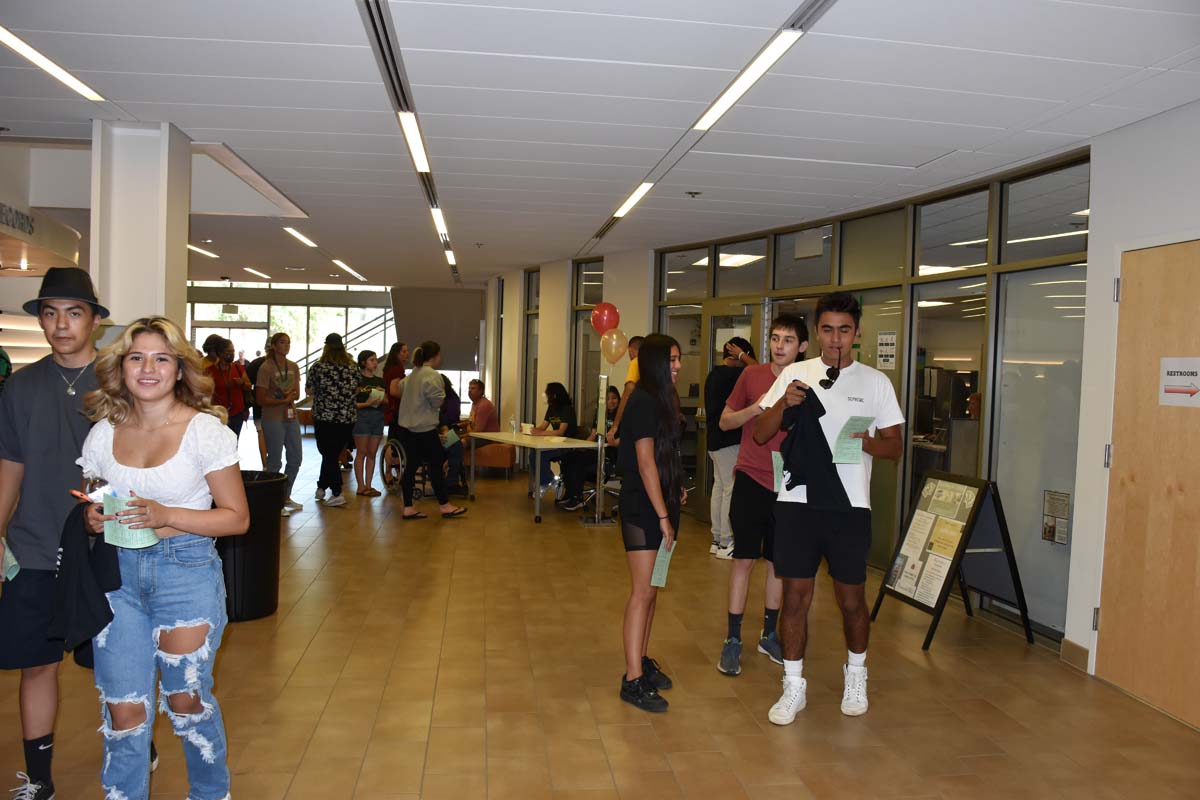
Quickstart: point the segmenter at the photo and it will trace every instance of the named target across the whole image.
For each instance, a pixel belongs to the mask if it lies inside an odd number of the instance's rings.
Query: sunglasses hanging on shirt
[[[820,381],[819,385],[826,390],[831,389],[840,375],[841,350],[839,348],[837,366],[828,368],[826,372],[826,378]]]

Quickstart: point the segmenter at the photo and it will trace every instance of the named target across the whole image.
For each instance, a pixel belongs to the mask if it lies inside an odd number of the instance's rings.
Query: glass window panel
[[[439,370],[442,375],[450,380],[452,386],[459,397],[460,403],[459,415],[461,419],[468,418],[472,404],[468,394],[470,380],[479,379],[479,371]]]
[[[659,300],[674,300],[707,297],[709,293],[708,282],[708,266],[709,248],[699,248],[691,250],[663,254],[661,267],[662,273],[661,279],[662,294]]]
[[[540,400],[540,393],[538,383],[538,314],[526,314],[525,346],[525,380],[523,394],[523,421],[537,424],[539,420],[539,406],[543,404]]]
[[[234,303],[237,309],[237,313],[224,313],[222,303],[194,303],[195,318],[200,321],[249,322],[261,322],[266,323],[268,319],[268,306],[264,304],[258,305],[251,305],[239,303]]]
[[[229,339],[229,329],[224,327],[199,326],[195,328],[193,332],[195,338],[192,340],[193,346],[203,354],[202,348],[204,343],[209,336],[215,334]]]
[[[387,308],[351,307],[347,309],[347,332],[346,345],[352,356],[356,358],[358,353],[364,350],[370,350],[376,352],[381,364],[386,357],[387,351],[386,329],[391,325],[386,324]]]
[[[987,265],[988,191],[979,192],[918,207],[917,274],[921,276],[954,272]]]
[[[1021,571],[1021,579],[1032,620],[1059,631],[1064,631],[1070,554],[1070,518],[1065,518],[1065,527],[1053,517],[1049,522],[1043,516],[1044,490],[1074,495],[1084,322],[1084,310],[1062,307],[1083,304],[1087,281],[1085,264],[1006,274],[999,285],[1002,330],[999,380],[994,417],[996,439],[992,452],[997,483],[1004,488],[1004,507]],[[1066,542],[1055,541],[1056,533]]]
[[[717,296],[761,295],[765,287],[766,255],[767,240],[763,238],[739,243],[727,244],[718,246]]]
[[[698,430],[695,415],[702,402],[701,388],[706,374],[706,360],[701,348],[702,313],[699,305],[664,306],[660,312],[659,331],[675,338],[680,344],[682,361],[676,384],[676,388],[680,398],[680,408],[686,422],[682,437],[681,448],[684,470],[686,474],[686,485],[695,486],[699,459],[707,457],[698,449]]]
[[[1086,163],[1008,184],[1004,188],[1005,210],[1005,235],[1001,247],[1001,262],[1008,263],[1051,257],[1064,254],[1086,251],[1088,238],[1090,165]]]
[[[840,242],[842,285],[867,282],[900,280],[905,266],[906,215],[903,209],[843,222]]]
[[[185,335],[190,341],[193,315],[193,303],[185,303],[186,310],[185,313]]]
[[[973,476],[979,475],[979,450],[982,437],[980,416],[982,403],[980,378],[987,352],[986,303],[987,281],[981,278],[917,285],[914,290],[915,306],[916,356],[913,366],[913,413],[907,429],[910,435],[909,451],[912,492],[919,491],[924,475],[932,469]]]
[[[575,305],[595,305],[603,302],[603,285],[604,267],[602,261],[577,264],[576,270],[576,282]]]
[[[227,337],[234,343],[235,357],[244,358],[247,362],[255,358],[255,352],[263,349],[266,336],[266,327],[261,328],[230,328]]]
[[[829,284],[832,280],[831,264],[833,225],[782,234],[776,237],[774,285],[776,289]]]
[[[540,272],[535,270],[526,273],[526,311],[532,311],[537,310],[540,305]]]
[[[575,332],[573,382],[571,388],[572,398],[579,417],[577,421],[585,430],[595,423],[599,388],[599,377],[602,372],[609,374],[609,383],[613,382],[612,377],[620,371],[622,382],[624,368],[616,365],[611,366],[602,361],[600,349],[600,335],[595,332],[590,320],[590,311],[583,310],[575,312]]]

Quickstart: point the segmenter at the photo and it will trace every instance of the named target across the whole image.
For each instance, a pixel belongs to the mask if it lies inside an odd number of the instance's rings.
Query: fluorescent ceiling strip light
[[[431,172],[415,113],[411,112],[398,112],[399,120],[416,170],[420,173],[427,173]]]
[[[963,266],[956,267],[950,266],[928,265],[919,265],[918,270],[919,276],[942,274],[951,272],[962,271],[969,267]]]
[[[985,311],[986,309],[986,305],[984,306],[980,306],[969,308],[960,309],[964,312]]]
[[[707,131],[778,61],[803,34],[801,30],[787,29],[779,32],[776,36],[709,108],[694,125],[695,130]]]
[[[765,255],[728,253],[719,255],[719,265],[722,267],[734,268],[744,266],[765,258]],[[693,263],[693,266],[702,267],[706,267],[709,263],[707,255],[705,257]]]
[[[1086,317],[1083,313],[1078,315],[1061,315],[1061,318],[1068,319],[1082,319]]]
[[[936,357],[931,360],[938,362],[972,362],[974,358],[968,357]]]
[[[248,267],[243,267],[244,271],[265,279],[269,281],[272,280],[271,276],[264,273],[255,269]]]
[[[1054,310],[1085,310],[1087,306],[1083,305],[1084,306],[1054,306]]]
[[[918,302],[918,307],[923,308],[951,305],[952,303],[948,301],[924,300]]]
[[[187,244],[187,248],[192,251],[203,255],[215,259],[219,257],[218,255],[212,252],[195,246],[191,244]]]
[[[1004,359],[1003,363],[1007,364],[1024,365],[1053,366],[1060,366],[1066,363],[1062,360],[1036,360],[1014,359]]]
[[[1072,213],[1073,216],[1090,216],[1090,208],[1086,208],[1082,210]]]
[[[1072,279],[1070,280],[1066,280],[1048,281],[1031,283],[1030,286],[1045,286],[1050,285],[1073,284],[1085,284],[1087,279]]]
[[[967,246],[979,244],[985,244],[987,241],[986,237],[982,239],[971,240],[951,243],[947,246],[961,247],[959,246]]]
[[[617,218],[622,218],[643,198],[654,185],[653,181],[640,184],[614,214],[613,216]]]
[[[431,213],[435,223],[435,227],[438,233],[444,237],[448,237],[448,231],[442,210],[438,208],[431,208]]]
[[[981,282],[973,284],[961,286],[960,289],[968,289],[984,287],[987,285],[985,280],[985,282]]]
[[[1051,295],[1043,296],[1047,299],[1081,299],[1087,296],[1082,294],[1077,295],[1071,294],[1073,295]]]
[[[332,262],[341,269],[356,278],[362,282],[366,282],[365,278],[339,259],[332,259]]]
[[[283,229],[292,236],[308,247],[316,248],[317,244],[294,228],[292,227],[284,227]]]
[[[11,49],[31,62],[74,91],[91,101],[98,102],[106,102],[104,98],[92,89],[7,29],[0,25],[0,41]]]
[[[1074,231],[1016,239],[1007,241],[1008,244],[1046,240],[1074,236],[1087,235],[1089,231],[1086,229]]]
[[[454,252],[451,250],[446,250],[445,253],[446,258],[449,265],[454,266],[456,265],[456,258]]]
[[[963,315],[963,319],[977,318],[986,316],[986,314],[981,313],[979,314],[973,314]]]

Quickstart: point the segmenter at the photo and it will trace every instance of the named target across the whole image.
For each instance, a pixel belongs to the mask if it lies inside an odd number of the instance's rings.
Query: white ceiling
[[[808,34],[691,150],[593,252],[660,247],[802,222],[907,196],[1084,144],[1095,135],[1200,98],[1200,2],[1190,0],[839,0]],[[389,5],[463,279],[474,282],[502,270],[572,257],[798,5],[799,0],[729,3],[723,0],[522,0],[519,8],[494,0],[392,0]],[[356,6],[348,0],[222,0],[167,4],[151,0],[5,0],[0,21],[114,102],[107,109],[85,101],[7,50],[0,51],[0,121],[13,135],[87,139],[93,115],[174,122],[197,141],[225,142],[312,216],[297,227],[376,283],[443,286],[451,280]],[[250,264],[285,280],[330,281],[328,265],[266,218],[193,216],[193,239],[211,238],[220,261],[192,254],[192,277],[208,280]],[[306,273],[283,272],[283,266],[306,266]]]

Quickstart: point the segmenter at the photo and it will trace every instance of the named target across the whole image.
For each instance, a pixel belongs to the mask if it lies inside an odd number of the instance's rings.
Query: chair
[[[386,491],[392,492],[400,490],[404,469],[408,459],[402,444],[396,439],[389,438],[382,447],[379,459],[379,466],[381,479]],[[414,501],[420,499],[430,492],[427,486],[427,465],[422,464],[417,470],[413,493]]]

